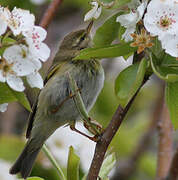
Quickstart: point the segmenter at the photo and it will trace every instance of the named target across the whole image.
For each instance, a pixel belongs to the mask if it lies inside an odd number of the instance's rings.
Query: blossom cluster
[[[36,87],[41,89],[43,86],[43,80],[41,76],[38,72],[42,65],[42,62],[44,62],[49,58],[50,54],[50,50],[48,46],[43,42],[46,37],[47,33],[42,27],[35,25],[35,19],[34,15],[27,10],[20,9],[15,7],[11,12],[8,8],[0,7],[0,38],[1,36],[0,48],[2,53],[0,55],[0,82],[7,83],[9,87],[16,91],[21,92],[25,90],[24,84],[22,78],[26,78],[27,81],[31,87]],[[0,110],[4,111],[8,105],[6,104],[0,105]]]
[[[133,37],[137,36],[132,34],[136,32],[137,23],[141,22],[147,31],[152,37],[157,36],[160,41],[161,41],[162,47],[162,48],[166,50],[164,51],[174,57],[178,58],[178,5],[178,1],[176,0],[151,0],[148,4],[148,0],[142,0],[142,4],[139,0],[132,0],[132,2],[128,4],[128,8],[130,9],[130,13],[121,15],[117,17],[116,21],[120,23],[126,29],[122,37],[126,42],[133,41]],[[85,16],[84,20],[95,19],[99,17],[101,13],[101,7],[97,2],[99,1],[95,1],[91,3],[93,7]],[[144,39],[145,39],[145,37],[151,38],[147,35],[143,37],[139,36],[137,37]],[[141,48],[143,49],[143,42],[141,42],[142,46]]]
[[[178,57],[178,9],[178,1],[174,0],[167,0],[163,1],[159,0],[152,0],[149,4],[147,8],[147,13],[145,14],[144,21],[144,25],[148,32],[150,32],[152,36],[158,36],[158,38],[161,42],[162,44],[162,48],[166,50],[164,51],[174,57]]]

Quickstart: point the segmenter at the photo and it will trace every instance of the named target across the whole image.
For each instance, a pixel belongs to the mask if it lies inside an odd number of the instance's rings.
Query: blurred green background
[[[139,156],[132,162],[133,155],[137,148],[143,135],[148,131],[151,121],[153,121],[155,108],[160,94],[160,83],[154,76],[146,86],[142,89],[114,139],[113,140],[109,150],[110,152],[114,151],[116,153],[118,161],[115,171],[113,170],[110,176],[119,172],[122,174],[122,168],[129,168],[129,163],[133,166],[129,176],[124,176],[119,180],[149,180],[154,178],[156,170],[157,135],[154,131],[155,126],[151,128],[151,132],[149,136],[149,142],[143,142],[148,146],[136,156]],[[11,180],[13,176],[8,175],[8,169],[12,161],[13,163],[23,148],[25,139],[24,132],[27,124],[28,112],[17,103],[13,103],[8,106],[8,111],[0,114],[0,167],[4,168],[4,172],[0,171],[0,180]],[[87,26],[83,21],[84,15],[90,8],[87,0],[64,0],[56,15],[49,27],[46,42],[52,50],[51,57],[48,62],[44,64],[44,68],[42,73],[45,73],[55,54],[59,41],[69,32],[78,28]],[[117,75],[124,67],[128,66],[130,61],[126,62],[124,60],[112,59],[102,61],[105,71],[106,79],[104,87],[95,105],[90,113],[91,117],[96,120],[105,127],[112,117],[119,103],[114,93],[114,82]],[[29,10],[36,15],[36,24],[38,24],[43,14],[50,2],[49,0],[44,1],[40,0],[0,0],[0,5],[7,6],[11,9],[15,6]],[[70,143],[70,139],[68,134],[64,135],[57,135],[49,140],[49,146],[51,143],[51,151],[58,157],[56,158],[65,171],[68,151],[67,147]],[[81,140],[81,137],[77,135],[74,139],[75,143],[74,147],[76,151],[83,159],[81,164],[80,173],[81,178],[84,173],[85,173],[90,164],[92,155],[94,150],[94,144],[90,144],[89,139]],[[41,153],[34,167],[31,175],[41,177],[47,180],[58,180],[59,178],[57,173],[43,153]],[[26,92],[32,104],[35,98],[36,90],[32,90],[27,88]],[[104,21],[101,17],[94,25],[93,34],[97,28]],[[66,128],[62,128],[57,131],[62,131]],[[69,134],[73,132],[68,130]],[[71,138],[71,144],[74,141]]]

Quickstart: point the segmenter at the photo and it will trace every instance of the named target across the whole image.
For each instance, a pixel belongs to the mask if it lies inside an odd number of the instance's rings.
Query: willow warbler
[[[85,29],[72,32],[65,36],[53,61],[53,63],[45,80],[45,85],[39,94],[36,104],[33,108],[33,112],[31,113],[29,118],[29,122],[26,135],[28,139],[24,149],[10,170],[10,174],[15,174],[20,173],[24,179],[28,177],[30,173],[35,160],[38,154],[44,143],[54,132],[58,128],[66,124],[70,124],[71,121],[76,121],[80,119],[80,115],[72,98],[69,99],[71,92],[68,75],[70,72],[70,74],[76,82],[79,89],[85,106],[88,112],[90,110],[94,103],[103,86],[104,78],[104,72],[102,67],[99,61],[95,59],[85,60],[72,60],[81,50],[90,46],[91,41],[89,33],[92,25],[91,22],[88,27]]]

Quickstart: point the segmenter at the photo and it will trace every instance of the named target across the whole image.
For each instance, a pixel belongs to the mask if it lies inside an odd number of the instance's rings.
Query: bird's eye
[[[83,41],[85,40],[85,36],[82,36],[80,40]]]

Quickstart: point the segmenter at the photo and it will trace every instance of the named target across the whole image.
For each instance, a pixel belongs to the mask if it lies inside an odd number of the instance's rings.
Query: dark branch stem
[[[44,14],[42,20],[41,19],[40,26],[41,26],[46,29],[47,29],[48,25],[49,25],[56,13],[59,7],[62,2],[62,0],[53,0]]]
[[[169,171],[168,176],[166,179],[167,180],[177,180],[178,178],[178,148],[177,148],[172,160],[171,166]]]
[[[109,145],[120,126],[132,104],[137,95],[141,88],[145,83],[148,79],[149,78],[145,78],[144,81],[140,87],[132,98],[124,109],[119,105],[109,124],[102,135],[101,136],[100,140],[97,143],[95,149],[95,153],[89,171],[87,178],[87,180],[97,180],[98,175],[102,164],[104,159],[105,154]]]
[[[164,101],[163,95],[164,97],[164,92],[163,88],[160,88],[159,95],[155,103],[154,109],[151,115],[150,122],[147,128],[142,136],[139,141],[136,147],[132,153],[131,154],[129,158],[122,162],[119,161],[119,166],[115,172],[115,173],[112,178],[112,180],[117,180],[119,179],[126,180],[130,178],[136,170],[137,166],[139,160],[151,144],[152,136],[155,131],[156,128],[161,115],[162,110],[162,106]]]

